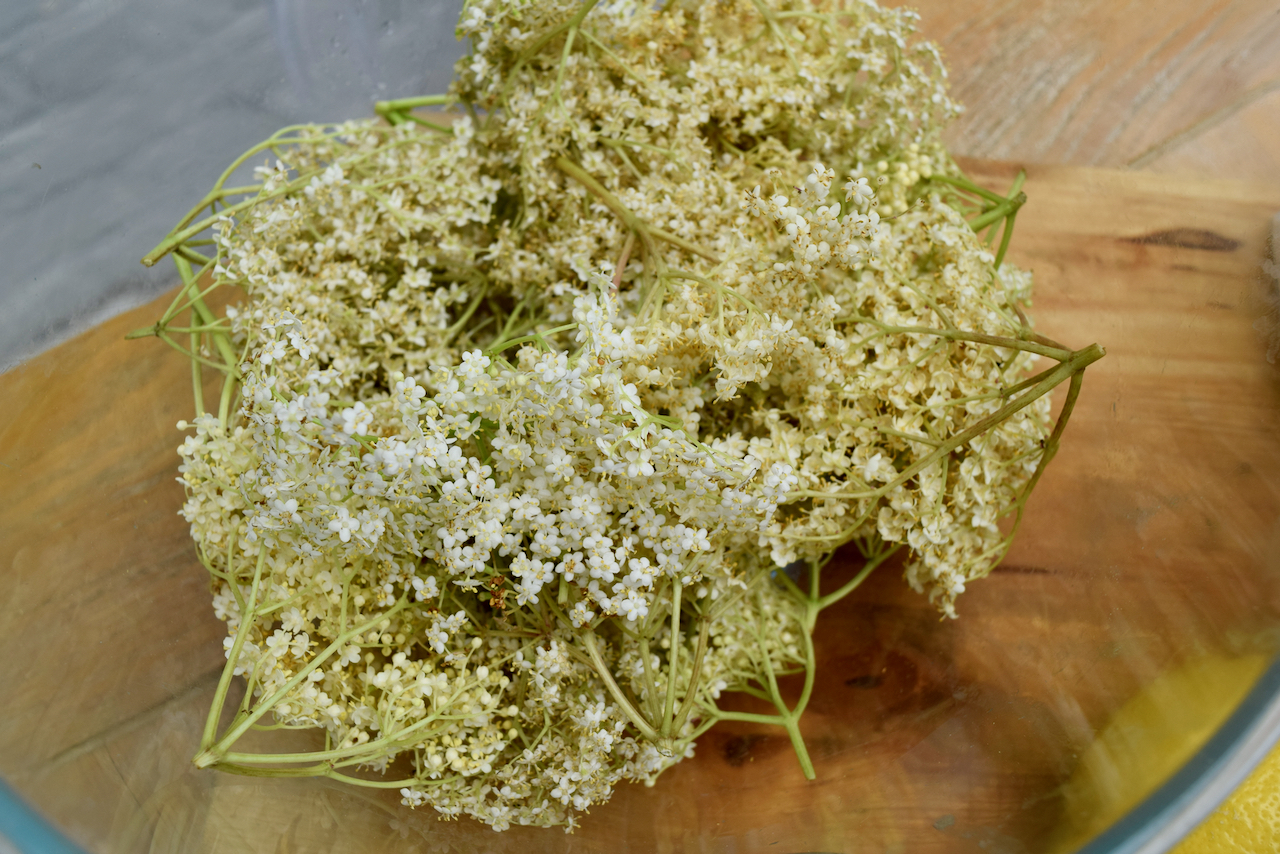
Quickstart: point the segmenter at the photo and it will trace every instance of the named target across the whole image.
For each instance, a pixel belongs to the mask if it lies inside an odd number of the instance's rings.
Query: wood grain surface
[[[636,850],[767,851],[1034,852],[1076,824],[1061,791],[1080,754],[1116,709],[1159,673],[1204,653],[1242,655],[1273,649],[1280,629],[1280,377],[1264,357],[1261,263],[1270,216],[1280,205],[1280,191],[1263,186],[1058,165],[1030,168],[1011,259],[1037,272],[1035,316],[1042,331],[1074,347],[1098,340],[1110,354],[1090,370],[1073,424],[1029,509],[1024,532],[1005,564],[960,599],[961,620],[945,622],[891,570],[881,571],[819,626],[820,684],[803,725],[820,779],[806,784],[783,736],[763,728],[724,725],[702,739],[697,758],[670,771],[654,789],[625,785],[573,835],[517,829],[499,836],[470,822],[441,823],[398,806],[395,797],[304,781],[252,781],[193,769],[189,762],[222,659],[221,633],[179,509],[175,422],[191,413],[187,363],[155,340],[124,342],[121,335],[160,314],[155,305],[124,315],[0,377],[0,671],[5,713],[0,721],[0,773],[91,852],[616,851],[620,839]],[[1013,179],[1015,165],[967,160],[974,179],[1001,190]]]
[[[904,4],[922,13],[921,33],[940,44],[952,75],[953,95],[968,108],[946,137],[954,153],[995,159],[1130,168],[1280,184],[1280,4],[1272,0],[913,0]]]

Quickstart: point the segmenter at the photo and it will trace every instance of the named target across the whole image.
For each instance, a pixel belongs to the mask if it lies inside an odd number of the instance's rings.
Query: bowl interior
[[[1037,273],[1034,316],[1041,331],[1074,347],[1098,341],[1109,355],[1091,369],[1062,447],[1031,501],[1019,540],[1002,566],[960,598],[960,619],[946,622],[887,565],[818,624],[819,684],[802,725],[819,777],[806,783],[783,733],[747,724],[722,724],[700,740],[696,758],[678,765],[651,788],[625,784],[573,834],[518,828],[503,834],[402,807],[393,791],[353,789],[315,780],[256,780],[197,770],[190,764],[222,664],[223,625],[211,613],[208,583],[180,517],[175,423],[192,411],[188,364],[155,340],[124,342],[123,333],[151,323],[162,309],[154,305],[120,316],[0,377],[0,536],[0,682],[7,687],[0,723],[0,774],[88,851],[613,851],[621,840],[636,850],[779,851],[1071,851],[1102,830],[1176,770],[1232,711],[1270,662],[1280,637],[1280,385],[1255,322],[1264,314],[1258,270],[1277,191],[1070,167],[1031,168],[1011,259]],[[965,163],[975,181],[1003,189],[1017,171],[1001,163]],[[311,743],[309,733],[263,733],[293,750]],[[831,582],[858,570],[858,556],[845,553]]]

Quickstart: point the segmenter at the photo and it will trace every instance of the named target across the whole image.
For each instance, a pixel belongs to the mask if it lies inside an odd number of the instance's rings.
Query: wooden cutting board
[[[189,764],[222,661],[222,625],[212,616],[205,578],[180,517],[175,424],[192,410],[189,365],[155,339],[125,342],[124,332],[150,324],[163,308],[155,303],[108,322],[0,377],[0,697],[0,774],[90,851],[360,852],[365,851],[617,851],[621,839],[636,851],[1038,851],[1080,823],[1062,786],[1099,730],[1122,704],[1169,669],[1210,654],[1232,658],[1272,653],[1280,636],[1280,373],[1268,361],[1259,322],[1267,307],[1260,265],[1280,189],[1074,167],[1031,167],[1010,258],[1037,273],[1034,316],[1043,332],[1073,347],[1099,341],[1109,355],[1089,370],[1072,426],[1029,509],[1023,533],[1004,565],[960,599],[961,620],[945,622],[891,570],[882,571],[819,625],[819,685],[804,726],[820,779],[805,783],[781,733],[727,724],[702,739],[696,759],[674,768],[652,789],[625,785],[570,838],[556,831],[515,830],[499,835],[466,821],[445,824],[398,806],[394,795],[351,790],[312,781],[254,781],[195,770]],[[1013,164],[969,162],[976,181],[1003,190],[1017,171]],[[1243,678],[1214,690],[1224,711],[1249,687]]]

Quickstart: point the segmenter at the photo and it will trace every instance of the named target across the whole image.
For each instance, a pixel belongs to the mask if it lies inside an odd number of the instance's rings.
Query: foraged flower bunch
[[[956,596],[999,561],[1100,347],[1071,351],[1032,332],[1022,312],[1031,279],[1002,263],[1022,193],[1001,196],[967,182],[944,152],[938,133],[955,112],[934,47],[911,40],[913,15],[860,0],[629,3],[491,0],[467,4],[458,31],[473,44],[448,95],[378,104],[383,121],[288,129],[246,153],[145,262],[173,253],[186,288],[151,333],[185,351],[193,362],[197,416],[183,448],[184,513],[213,582],[216,613],[228,623],[227,662],[196,763],[241,773],[324,776],[399,790],[406,803],[491,824],[567,825],[624,779],[652,782],[721,719],[777,723],[788,732],[806,776],[815,775],[797,724],[813,690],[815,618],[898,550],[907,552],[906,579],[952,617]],[[322,728],[325,749],[303,754],[237,753],[233,745],[271,714],[275,726]],[[833,591],[820,584],[822,566],[847,542],[868,558],[862,571]],[[776,715],[721,710],[722,692],[745,691],[773,704]],[[234,170],[259,154],[271,155],[252,188],[225,186]],[[239,711],[221,734],[217,723],[235,675],[248,682]],[[217,318],[204,297],[227,285],[249,297]],[[216,411],[205,411],[204,367],[225,374]],[[1051,433],[1048,391],[1070,380],[1066,407]],[[798,700],[785,701],[777,679],[798,671],[806,678]],[[345,773],[352,766],[390,773],[391,780]],[[412,112],[422,106],[451,106],[454,116]],[[1028,378],[1038,356],[1058,364]]]
[[[234,633],[226,642],[232,663],[281,724],[325,726],[334,766],[365,764],[383,770],[392,755],[412,752],[416,777],[399,782],[409,803],[429,802],[444,815],[470,814],[500,829],[510,823],[565,824],[623,779],[648,780],[690,751],[693,736],[710,721],[697,692],[713,700],[750,665],[758,622],[768,621],[768,637],[791,633],[791,643],[769,652],[782,668],[804,662],[799,615],[780,588],[749,584],[763,573],[730,558],[731,545],[766,525],[793,479],[782,464],[767,472],[732,443],[699,444],[642,408],[635,386],[624,380],[617,355],[626,349],[607,291],[578,297],[576,354],[522,348],[514,365],[478,349],[433,373],[434,396],[412,378],[393,374],[394,393],[371,406],[334,400],[335,372],[316,367],[291,315],[275,317],[242,374],[241,423],[226,431],[207,413],[180,451],[191,497],[185,509],[216,581],[215,608]],[[730,607],[749,588],[774,602],[744,620]],[[224,762],[253,768],[280,757],[230,756]],[[614,679],[647,711],[652,726],[633,712]]]

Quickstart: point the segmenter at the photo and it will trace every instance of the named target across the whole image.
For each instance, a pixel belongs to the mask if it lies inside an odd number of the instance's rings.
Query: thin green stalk
[[[804,669],[805,677],[800,697],[791,713],[793,720],[797,722],[803,714],[811,698],[816,676],[816,656],[811,632],[805,631],[802,635],[802,640],[805,646],[806,664]],[[802,738],[799,746],[804,747]],[[799,735],[798,728],[795,735]],[[803,758],[800,764],[804,765]]]
[[[713,713],[718,720],[725,721],[735,721],[776,726],[785,726],[784,717],[777,715],[770,715],[733,711],[725,711],[714,709]]]
[[[617,64],[625,74],[643,85],[647,83],[643,78],[628,65],[614,52],[596,38],[588,29],[580,29],[581,34],[593,45],[600,50]]]
[[[235,383],[230,375],[223,378],[223,383],[220,397],[218,413],[219,424],[224,432],[229,426],[231,402],[234,395]]]
[[[824,610],[842,599],[854,590],[878,567],[903,548],[901,544],[895,544],[894,546],[868,559],[861,570],[851,579],[835,591],[819,598],[814,601],[814,605],[817,611]]]
[[[182,257],[191,262],[205,266],[210,264],[215,260],[194,250],[189,248],[189,244],[185,243],[173,249],[174,255]]]
[[[252,610],[256,601],[263,568],[266,558],[266,549],[260,549],[248,600],[240,613],[241,622],[229,651],[227,664],[223,669],[205,725],[201,741],[202,752],[211,748],[216,734],[217,724],[224,706],[229,687],[239,660],[239,656],[253,621]]]
[[[157,331],[156,336],[171,347],[194,361],[217,370],[225,372],[226,369],[224,365],[201,356],[193,352],[177,342],[163,331]]]
[[[598,648],[594,632],[586,631],[582,637],[593,666],[611,696],[628,719],[645,738],[656,744],[661,737],[634,707],[622,692],[604,661]]]
[[[956,177],[935,173],[928,180],[944,183],[977,195],[990,202],[997,204],[1007,201],[1007,198],[974,183],[963,177]]]
[[[669,738],[673,736],[672,725],[674,717],[679,655],[681,640],[679,623],[681,614],[682,585],[679,576],[673,578],[672,606],[670,636],[670,648],[667,685],[661,730],[663,736]]]
[[[215,278],[208,286],[202,289],[186,287],[179,289],[174,302],[155,326],[167,328],[176,316],[193,308],[193,301],[198,298],[202,300],[224,284]],[[216,262],[212,261],[193,273],[193,278],[197,281],[211,270]]]
[[[910,465],[891,481],[873,492],[873,496],[884,495],[901,485],[925,468],[937,462],[944,456],[1001,423],[1045,394],[1064,381],[1071,378],[1105,355],[1105,350],[1096,343],[1073,353],[1071,358],[1036,376],[1036,382],[1027,393],[1007,404],[969,428],[943,442],[934,452]],[[781,535],[800,541],[837,541],[846,536],[851,536],[863,522],[859,521],[840,534],[828,536]]]
[[[428,128],[435,131],[447,134],[454,134],[454,129],[450,126],[434,122],[412,113],[400,113],[396,115],[402,116],[406,120]]]
[[[957,328],[948,313],[943,310],[936,300],[924,292],[913,283],[905,279],[898,279],[901,283],[914,293],[936,314],[943,323],[946,330],[951,331]]]
[[[657,706],[657,693],[656,682],[652,671],[651,654],[648,635],[642,634],[639,640],[639,650],[642,661],[644,685],[646,693],[644,700],[646,716],[649,721],[659,721],[659,716]]]
[[[709,642],[710,620],[703,616],[700,620],[699,634],[692,665],[690,683],[685,696],[671,726],[671,735],[678,734],[683,727],[693,707],[701,678],[702,665]]]
[[[851,315],[835,319],[834,323],[864,323],[874,326],[889,334],[912,334],[933,336],[950,340],[987,344],[998,347],[1025,351],[1045,356],[1059,362],[1067,361],[1075,354],[1071,351],[1046,345],[1030,340],[958,330],[916,326],[905,327],[884,323],[873,318],[856,315]]]
[[[779,569],[776,576],[786,589],[794,595],[799,601],[805,601],[808,597],[790,577],[785,571]],[[813,493],[813,496],[824,495],[821,493]],[[806,491],[802,491],[806,495],[810,494]]]
[[[540,332],[536,332],[508,341],[501,341],[490,345],[486,350],[487,355],[493,355],[524,343],[535,342],[541,345],[544,350],[551,350],[550,345],[546,338],[551,335],[577,328],[578,324],[574,322]]]
[[[799,75],[800,67],[793,50],[786,36],[781,30],[774,15],[774,11],[761,0],[752,0],[758,11],[765,20],[767,26],[782,47],[793,69]]]
[[[370,788],[389,789],[396,789],[413,786],[434,786],[456,781],[460,778],[455,776],[436,780],[425,780],[417,777],[391,781],[377,780],[371,780],[353,777],[332,771],[326,776],[337,781],[353,785]]]
[[[736,691],[766,702],[772,703],[774,698],[766,691],[755,687],[749,684],[743,684],[735,688]]]
[[[807,704],[812,687],[815,667],[811,636],[809,631],[801,630],[806,646],[806,682],[800,701],[795,709],[789,709],[783,699],[780,692],[770,650],[763,637],[757,632],[758,643],[762,653],[761,662],[766,678],[766,685],[773,703],[779,711],[783,727],[787,732],[805,777],[809,780],[816,779],[816,774],[798,726],[798,720]],[[760,601],[760,610],[763,614],[763,603]],[[758,603],[761,592],[757,591]]]
[[[218,763],[217,768],[222,771],[240,776],[266,778],[293,778],[326,777],[331,774],[331,767],[326,763],[300,768],[263,768],[227,763]]]
[[[446,94],[440,94],[379,101],[374,104],[374,114],[385,117],[392,113],[398,113],[426,106],[446,106],[454,103],[453,98]]]
[[[1066,399],[1050,437],[1046,441],[1044,450],[1033,474],[1024,488],[1017,505],[1016,519],[1006,540],[1011,540],[1020,527],[1025,509],[1025,503],[1037,484],[1048,464],[1056,454],[1059,448],[1061,438],[1079,395],[1083,380],[1083,372],[1072,376]]]
[[[573,45],[576,36],[579,30],[577,26],[570,28],[565,40],[553,90],[554,96],[558,104],[563,105],[562,100],[560,96],[563,82],[564,74]]]
[[[646,236],[659,239],[718,264],[722,262],[719,256],[693,243],[647,223],[634,214],[590,174],[564,156],[559,156],[554,162],[557,168],[581,184],[624,222],[628,228],[641,234],[642,239]]]
[[[323,761],[333,763],[346,759],[367,755],[373,757],[383,752],[388,746],[404,741],[404,736],[413,735],[412,742],[447,732],[450,727],[444,725],[436,732],[421,733],[421,729],[431,723],[460,719],[466,716],[432,714],[395,733],[390,737],[377,739],[345,748],[301,753],[271,754],[229,752],[223,753],[218,763],[227,762],[242,764],[267,765],[289,762]],[[461,692],[454,692],[455,697]]]
[[[204,395],[201,365],[195,359],[191,360],[192,378],[196,417],[205,415],[204,402]],[[193,353],[198,351],[200,344],[200,335],[193,330],[189,336],[190,348]]]
[[[300,189],[323,170],[313,169],[268,193],[263,193],[226,207],[221,211],[184,228],[180,225],[164,240],[140,260],[146,266],[151,267],[164,256],[193,236],[212,226],[220,220],[235,213],[248,209],[262,202],[287,195]],[[195,209],[197,213],[203,207]]]
[[[278,703],[313,671],[356,635],[364,632],[406,607],[407,601],[403,596],[398,602],[386,611],[359,626],[340,635],[303,667],[271,696],[260,703],[256,709],[242,720],[212,746],[202,750],[195,760],[197,767],[206,767],[216,763],[228,746],[234,743],[259,719]]]
[[[1006,219],[1000,245],[995,257],[994,268],[999,269],[1006,255],[1011,239],[1018,211],[1014,210]]]
[[[519,77],[519,73],[527,62],[535,56],[549,42],[566,31],[576,30],[599,0],[587,0],[574,15],[569,18],[566,22],[552,29],[536,40],[517,60],[507,75],[508,81],[502,93],[502,100],[504,104],[508,101],[509,89]]]
[[[190,301],[192,306],[193,314],[202,326],[213,326],[218,322],[199,293],[198,280],[187,259],[176,255],[174,260],[184,284],[191,293]],[[237,370],[238,361],[232,348],[229,336],[226,332],[214,332],[210,334],[219,353],[223,357],[227,372],[233,372]]]
[[[691,280],[707,286],[717,293],[721,293],[739,300],[752,312],[759,315],[764,314],[754,302],[739,293],[735,290],[702,276],[686,271],[678,269],[667,269],[659,278]]]

